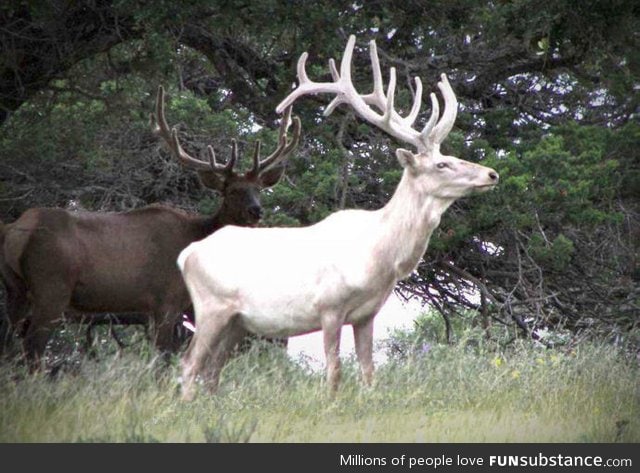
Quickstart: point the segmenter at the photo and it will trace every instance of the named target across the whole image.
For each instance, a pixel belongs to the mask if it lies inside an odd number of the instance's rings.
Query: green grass
[[[638,365],[625,360],[619,352],[605,345],[583,344],[570,353],[536,348],[526,343],[504,352],[473,348],[460,341],[456,346],[434,345],[428,354],[385,364],[377,369],[375,387],[365,388],[359,383],[357,362],[345,360],[341,388],[334,398],[327,393],[322,373],[313,372],[276,349],[239,356],[224,369],[219,393],[214,397],[203,392],[190,404],[179,400],[177,359],[169,368],[153,360],[148,352],[127,350],[118,356],[102,356],[100,361],[84,360],[53,378],[43,374],[27,375],[22,367],[6,364],[0,367],[0,442],[449,442],[640,442],[640,394]]]

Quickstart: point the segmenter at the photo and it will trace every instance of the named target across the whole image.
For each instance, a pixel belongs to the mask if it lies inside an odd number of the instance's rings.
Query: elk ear
[[[273,166],[267,169],[260,174],[260,179],[262,187],[265,188],[271,187],[278,183],[284,173],[285,167],[285,163],[283,163]]]
[[[201,182],[205,187],[215,190],[219,192],[223,192],[225,187],[225,177],[218,173],[211,171],[198,171],[198,175]]]
[[[403,168],[415,169],[417,165],[416,155],[415,155],[410,151],[399,147],[396,151],[396,155],[398,160]]]

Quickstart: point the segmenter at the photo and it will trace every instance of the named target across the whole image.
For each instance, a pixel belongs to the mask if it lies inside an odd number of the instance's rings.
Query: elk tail
[[[9,233],[11,225],[0,221],[0,275],[6,282],[15,279],[23,280],[20,261],[30,238],[29,232]]]
[[[0,279],[7,287],[13,282],[14,278],[14,273],[11,268],[6,259],[5,254],[5,245],[6,225],[0,219]]]
[[[4,284],[7,294],[11,291],[15,292],[27,290],[26,289],[21,277],[17,274],[8,260],[5,242],[6,238],[7,226],[0,220],[0,284]]]

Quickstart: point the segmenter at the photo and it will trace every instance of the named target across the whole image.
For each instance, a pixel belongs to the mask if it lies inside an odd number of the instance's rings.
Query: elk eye
[[[448,167],[448,164],[445,162],[440,162],[436,165],[438,169],[443,169]]]

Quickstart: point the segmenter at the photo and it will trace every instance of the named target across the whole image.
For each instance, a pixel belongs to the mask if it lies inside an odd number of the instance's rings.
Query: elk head
[[[452,201],[469,193],[484,191],[494,187],[498,182],[498,175],[494,170],[451,156],[443,155],[440,151],[440,146],[453,127],[457,113],[457,99],[444,73],[438,85],[444,99],[444,110],[441,118],[438,100],[434,92],[430,94],[432,109],[430,117],[421,132],[412,128],[420,109],[422,97],[422,84],[419,77],[415,77],[415,93],[413,105],[408,115],[403,118],[394,108],[396,77],[395,67],[391,67],[388,87],[385,95],[375,40],[370,42],[370,55],[373,72],[373,91],[365,95],[359,94],[351,81],[351,63],[356,37],[351,35],[346,46],[338,72],[334,60],[330,59],[329,64],[333,82],[316,82],[309,79],[305,69],[308,54],[304,52],[300,57],[297,65],[298,87],[277,106],[276,111],[281,114],[299,97],[307,94],[328,93],[336,95],[323,112],[326,117],[340,104],[349,104],[361,118],[381,129],[400,141],[415,146],[417,154],[401,148],[396,151],[397,158],[409,177],[413,179],[417,192],[447,201]]]
[[[253,167],[243,174],[233,169],[238,161],[237,141],[232,140],[231,156],[224,165],[217,161],[212,145],[207,147],[209,161],[198,159],[188,154],[180,145],[176,128],[170,129],[165,117],[164,108],[164,89],[159,85],[156,101],[156,113],[150,115],[151,126],[154,133],[162,138],[178,161],[186,168],[196,171],[202,184],[221,193],[224,198],[218,214],[225,224],[246,225],[256,225],[263,215],[259,197],[260,190],[275,185],[283,175],[287,158],[296,147],[300,138],[301,125],[298,117],[291,118],[291,106],[286,109],[280,125],[278,143],[274,152],[265,158],[261,159],[261,142],[257,139],[253,156]],[[287,132],[292,120],[294,127],[292,140],[288,140]]]

